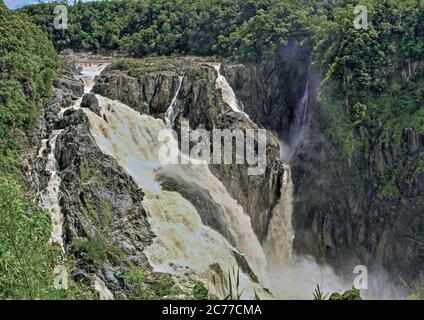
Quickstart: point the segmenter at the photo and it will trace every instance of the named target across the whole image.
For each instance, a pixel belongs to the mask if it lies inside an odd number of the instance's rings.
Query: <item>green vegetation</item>
[[[151,300],[174,299],[201,300],[206,300],[211,298],[207,289],[200,281],[190,279],[187,283],[183,284],[182,286],[176,283],[169,274],[153,273],[138,267],[132,267],[122,277],[126,288],[129,293],[128,299],[133,300]]]
[[[49,97],[57,66],[55,50],[72,49],[98,52],[111,50],[124,51],[135,57],[163,55],[193,55],[223,57],[240,61],[261,63],[274,57],[286,49],[282,55],[290,53],[292,42],[296,42],[311,58],[324,77],[320,97],[329,116],[329,122],[322,125],[339,152],[334,168],[343,178],[346,162],[350,170],[359,176],[372,172],[379,180],[371,185],[376,198],[391,203],[402,203],[407,189],[414,189],[415,178],[424,172],[423,155],[411,156],[404,129],[409,128],[416,134],[424,134],[424,2],[420,0],[303,0],[215,0],[137,0],[78,3],[69,7],[69,30],[53,29],[53,8],[57,3],[32,5],[12,13],[0,2],[0,286],[0,298],[66,298],[85,293],[77,284],[71,284],[75,290],[65,294],[51,288],[54,266],[62,260],[58,247],[48,244],[50,225],[48,214],[32,205],[22,187],[19,161],[29,135],[35,127],[40,112]],[[143,269],[132,269],[123,277],[132,299],[157,299],[179,296],[180,289],[169,276],[153,277]],[[122,254],[118,248],[100,239],[74,242],[73,250],[83,261],[100,267],[107,261],[119,260]],[[173,68],[163,57],[157,65],[147,57],[142,63],[130,58],[121,60],[109,67],[128,71],[133,77],[143,72]],[[363,31],[353,28],[354,8],[358,3],[369,9],[369,27]],[[239,275],[228,275],[228,298],[239,299]],[[207,290],[199,284],[194,287],[193,298],[207,297]],[[394,161],[386,161],[378,154],[388,150],[397,152]],[[110,222],[110,203],[102,202],[101,209],[106,214],[105,225]],[[350,291],[339,296],[350,300],[358,298],[358,292]],[[81,165],[80,174],[83,181],[90,178],[89,170]],[[326,297],[318,286],[313,295],[321,300]],[[198,73],[200,79],[205,78],[205,73]],[[422,298],[422,292],[413,295]],[[421,200],[423,195],[413,195]]]
[[[51,232],[51,222],[48,214],[29,202],[19,183],[8,177],[0,177],[0,299],[83,299],[92,297],[88,291],[81,285],[70,281],[68,290],[54,289],[54,268],[59,265],[66,265],[62,258],[61,249],[56,245],[52,245],[48,243]]]
[[[36,126],[39,114],[50,95],[51,86],[56,72],[56,53],[51,43],[38,27],[26,20],[23,16],[10,12],[0,1],[0,299],[60,299],[89,298],[90,294],[80,285],[73,282],[69,283],[69,290],[59,290],[54,288],[54,267],[65,264],[59,247],[48,243],[51,232],[51,223],[49,215],[32,203],[22,187],[21,174],[19,168],[20,155],[26,146],[27,136]]]
[[[326,130],[333,141],[343,152],[350,165],[365,165],[378,172],[379,182],[377,188],[378,198],[387,201],[398,201],[402,196],[402,185],[414,183],[415,173],[422,171],[422,163],[411,159],[408,154],[409,150],[405,136],[405,129],[409,128],[418,134],[424,134],[424,77],[422,61],[424,50],[424,2],[415,0],[409,0],[400,2],[392,0],[370,0],[356,1],[352,0],[332,11],[315,30],[314,64],[325,74],[324,89],[320,96],[327,107],[331,120]],[[368,29],[357,30],[351,25],[354,17],[353,9],[356,4],[365,5],[369,11],[369,22]],[[403,160],[402,167],[397,163],[384,163],[377,155],[378,150],[395,150],[401,150],[397,160]]]
[[[319,300],[317,301],[328,300],[362,300],[359,290],[353,288],[350,290],[345,291],[342,295],[341,293],[335,292],[330,295],[329,293],[325,293],[318,284],[317,284],[315,289],[313,293],[313,300]]]
[[[324,293],[320,287],[319,284],[317,284],[313,294],[313,300],[327,300],[327,299],[329,295],[328,293]]]
[[[340,294],[336,292],[331,295],[329,299],[330,300],[362,300],[361,296],[360,295],[360,291],[357,289],[350,289],[352,290],[348,290],[342,294]]]
[[[19,160],[19,155],[25,143],[25,135],[30,132],[36,125],[40,111],[44,106],[51,93],[51,86],[56,74],[56,53],[51,43],[39,28],[20,15],[12,13],[0,2],[0,172],[14,172]]]
[[[53,8],[58,3],[40,4],[26,7],[22,10],[49,35],[58,50],[66,49],[98,51],[105,50],[122,50],[134,56],[184,54],[190,54],[204,56],[232,56],[242,60],[252,60],[259,61],[274,55],[279,46],[285,44],[293,37],[302,37],[308,34],[304,24],[310,23],[311,8],[306,9],[299,1],[293,0],[280,1],[270,0],[253,1],[223,0],[196,0],[192,1],[182,0],[171,1],[167,0],[130,0],[124,1],[113,0],[88,3],[80,2],[72,6],[68,6],[69,18],[69,30],[55,30],[53,26]]]
[[[411,128],[417,133],[424,133],[424,81],[422,61],[424,49],[423,31],[424,3],[419,0],[396,1],[392,0],[327,0],[323,1],[271,0],[251,1],[223,0],[214,1],[204,0],[176,0],[127,1],[112,0],[90,3],[78,3],[69,7],[69,30],[54,30],[51,22],[54,3],[33,5],[22,9],[32,20],[43,28],[53,41],[58,50],[69,48],[76,50],[113,50],[124,51],[133,56],[184,54],[225,57],[245,62],[260,62],[271,59],[281,53],[291,55],[294,41],[303,48],[302,52],[311,54],[314,65],[320,69],[325,79],[321,96],[332,121],[325,129],[330,138],[342,150],[341,161],[348,161],[349,165],[366,163],[376,171],[377,161],[375,150],[391,148],[404,148],[404,128]],[[399,180],[393,181],[393,167],[387,166],[379,173],[378,198],[386,200],[398,200],[401,196],[401,183],[410,180],[411,172],[423,172],[422,163],[418,162],[416,166],[408,166],[411,170],[397,173]],[[128,71],[131,76],[157,68],[163,70],[170,67],[165,58],[161,58],[161,64],[139,63],[131,59],[125,59],[113,66]],[[369,13],[369,29],[355,29],[352,24],[355,17],[354,8],[358,4],[367,6]]]
[[[72,244],[72,252],[82,261],[86,263],[93,264],[95,267],[100,268],[109,260],[113,263],[118,263],[121,261],[124,254],[120,248],[101,239],[84,239],[76,241]]]
[[[128,298],[132,300],[151,300],[172,299],[176,299],[178,295],[182,294],[182,290],[177,286],[171,276],[166,274],[153,274],[140,268],[134,267],[124,274],[123,279],[129,292]]]
[[[419,277],[418,281],[413,285],[409,285],[404,279],[400,279],[409,292],[409,297],[407,297],[411,300],[424,300],[424,273],[422,272]]]
[[[193,288],[192,291],[192,297],[190,297],[194,300],[205,300],[210,299],[209,292],[205,286],[201,282],[197,282]]]

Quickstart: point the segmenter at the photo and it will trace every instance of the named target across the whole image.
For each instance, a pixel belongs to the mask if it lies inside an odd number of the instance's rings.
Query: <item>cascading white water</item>
[[[63,129],[59,130],[54,130],[48,139],[42,139],[38,157],[42,158],[48,145],[51,147],[48,154],[45,168],[50,176],[47,186],[40,194],[40,198],[39,202],[41,207],[45,209],[50,213],[52,222],[52,230],[50,242],[58,243],[64,252],[63,233],[63,229],[64,217],[61,211],[59,198],[61,179],[58,173],[58,167],[57,160],[55,156],[56,142]],[[108,64],[96,64],[89,66],[89,69],[84,69],[77,78],[83,82],[85,93],[90,92],[94,84],[94,80]],[[98,277],[94,275],[92,287],[98,293],[100,300],[113,300],[113,293],[108,289],[103,281]],[[74,102],[71,106],[60,110],[59,117],[62,118],[65,111],[69,109],[79,109],[82,100],[82,96]]]
[[[87,93],[92,92],[91,91],[94,86],[95,82],[95,78],[105,69],[108,64],[109,63],[76,63],[76,67],[78,67],[82,69],[79,76],[77,78],[83,82],[84,86],[84,93]]]
[[[273,215],[269,225],[267,237],[264,244],[265,251],[268,259],[268,264],[274,266],[283,265],[291,262],[293,254],[292,249],[293,246],[294,232],[292,224],[293,200],[293,184],[291,174],[291,169],[288,165],[284,165],[284,175],[282,180],[280,201],[279,201],[273,210]]]
[[[292,123],[290,127],[290,144],[294,149],[298,144],[302,137],[303,130],[307,122],[307,117],[309,101],[309,79],[306,83],[305,89],[301,99],[299,103],[296,107],[294,113],[294,117]]]
[[[268,264],[268,276],[267,283],[270,289],[278,298],[287,299],[310,299],[317,283],[326,292],[334,292],[343,289],[350,289],[349,285],[340,279],[328,265],[319,265],[314,258],[307,256],[299,256],[293,253],[293,249],[294,231],[292,222],[294,199],[294,191],[292,177],[292,171],[289,163],[295,151],[297,146],[301,140],[304,127],[307,123],[307,114],[309,90],[309,84],[307,83],[304,93],[300,102],[296,108],[294,120],[290,129],[290,143],[288,144],[281,140],[279,141],[280,147],[280,157],[285,162],[284,166],[285,172],[282,180],[281,195],[279,201],[273,210],[273,216],[270,222],[267,238],[264,245],[267,254]]]
[[[112,293],[107,287],[102,279],[97,276],[94,276],[94,279],[92,285],[93,289],[98,293],[99,300],[112,300],[115,298],[114,297]]]
[[[284,140],[280,138],[279,140],[280,148],[280,158],[285,161],[289,163],[293,156],[296,148],[302,139],[303,134],[305,126],[307,123],[308,116],[309,96],[309,81],[307,81],[304,92],[301,99],[299,103],[296,107],[294,111],[294,117],[289,129],[289,138]]]
[[[63,232],[63,226],[64,218],[59,203],[59,196],[61,180],[58,171],[57,161],[55,156],[56,140],[63,130],[54,130],[48,139],[43,139],[38,153],[38,157],[43,157],[48,144],[50,146],[50,150],[47,156],[46,170],[50,176],[46,189],[40,193],[40,206],[50,212],[52,223],[52,232],[50,241],[58,243],[63,248],[63,240],[62,236]],[[87,67],[87,69],[82,70],[81,75],[77,77],[84,83],[84,92],[89,92],[94,84],[94,78],[100,74],[107,64],[92,64]],[[60,109],[59,118],[63,117],[64,112],[69,109],[79,109],[82,99],[82,97],[77,100],[69,107]]]
[[[287,163],[284,166],[284,173],[281,190],[281,196],[279,201],[273,211],[273,216],[271,220],[265,245],[269,259],[272,259],[272,265],[282,265],[290,263],[292,259],[292,250],[294,235],[292,223],[293,203],[293,186],[291,168],[289,164],[300,138],[300,134],[303,130],[307,120],[307,112],[309,96],[309,82],[308,80],[302,98],[295,110],[295,116],[293,122],[290,127],[290,145],[281,140],[279,141],[280,147],[280,158]]]
[[[50,175],[50,177],[46,188],[40,195],[40,205],[50,213],[52,222],[52,233],[50,239],[51,242],[59,243],[63,251],[63,240],[62,238],[64,218],[59,204],[59,196],[61,179],[57,172],[57,161],[55,155],[56,139],[63,130],[54,130],[50,136],[48,141],[44,140],[42,143],[42,148],[40,149],[39,156],[42,156],[48,142],[51,150],[47,156],[46,170]]]
[[[294,235],[292,224],[293,200],[293,186],[291,170],[289,163],[300,139],[300,135],[303,130],[307,120],[307,112],[309,96],[309,81],[307,81],[303,95],[299,104],[295,109],[295,114],[293,122],[290,127],[290,145],[279,139],[280,151],[280,158],[286,162],[284,166],[284,173],[281,190],[281,197],[273,212],[273,217],[271,221],[265,245],[268,251],[268,257],[273,260],[273,265],[289,264],[292,259],[292,250]]]
[[[237,99],[234,91],[230,85],[227,81],[227,79],[220,72],[221,64],[215,64],[212,66],[216,69],[218,76],[215,84],[217,89],[221,89],[223,98],[223,101],[227,103],[231,108],[233,111],[244,114],[248,119],[250,117],[249,116],[239,108],[239,103]]]
[[[233,111],[237,112],[241,112],[238,106],[238,103],[234,92],[232,88],[228,83],[226,79],[220,72],[221,63],[217,65],[214,65],[215,68],[218,74],[218,76],[216,80],[216,87],[222,90],[223,100],[231,107]]]
[[[167,110],[165,114],[165,119],[167,127],[167,128],[172,129],[174,125],[175,120],[177,116],[178,115],[176,110],[175,109],[175,103],[176,105],[178,95],[180,91],[183,79],[183,77],[179,75],[178,80],[178,86],[170,105]]]
[[[204,281],[210,281],[210,264],[218,263],[225,274],[238,266],[232,252],[237,250],[219,233],[203,224],[198,213],[193,205],[178,193],[162,190],[155,178],[158,171],[172,170],[187,181],[206,186],[215,202],[222,205],[239,247],[253,268],[265,265],[265,259],[260,245],[250,225],[250,221],[236,201],[230,197],[220,181],[211,174],[207,165],[200,164],[185,166],[176,165],[164,168],[158,161],[158,153],[162,143],[158,141],[159,133],[165,129],[164,121],[146,115],[142,115],[124,104],[96,95],[103,112],[101,117],[90,111],[85,110],[90,122],[90,130],[98,145],[104,153],[114,157],[118,162],[135,180],[145,192],[144,205],[148,212],[152,230],[156,236],[152,245],[144,250],[155,271],[166,272],[177,275],[183,275],[189,272],[193,272]],[[243,298],[254,298],[254,292],[263,292],[259,284],[255,283],[245,274],[240,272],[240,290],[243,290]],[[168,140],[176,142],[172,135],[166,130],[169,135]],[[222,295],[216,287],[216,294]]]
[[[262,274],[265,269],[266,259],[261,246],[257,238],[252,229],[250,218],[245,214],[243,209],[228,193],[225,187],[220,180],[215,177],[210,171],[207,164],[197,160],[196,165],[186,166],[166,166],[161,168],[161,172],[169,172],[173,174],[177,174],[192,185],[197,185],[208,190],[214,200],[224,211],[227,224],[238,246],[246,256],[249,263],[258,274]],[[177,89],[170,105],[166,112],[165,117],[167,128],[172,129],[177,115],[175,108],[176,101],[181,88],[183,77],[180,76]],[[223,76],[220,76],[230,93],[225,99],[232,107],[237,105],[234,92]],[[177,146],[177,141],[174,141],[174,145]],[[217,67],[218,72],[219,74],[219,67]]]

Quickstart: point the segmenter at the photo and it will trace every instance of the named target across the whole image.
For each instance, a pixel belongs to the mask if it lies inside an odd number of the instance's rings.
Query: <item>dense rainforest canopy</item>
[[[135,56],[142,56],[150,54],[166,55],[177,54],[236,56],[244,60],[258,60],[273,54],[276,46],[284,44],[291,37],[301,37],[307,34],[306,26],[310,23],[311,12],[317,11],[312,7],[294,0],[281,1],[269,0],[254,1],[228,0],[197,0],[193,1],[181,0],[172,1],[164,0],[131,0],[127,1],[114,0],[88,3],[79,3],[68,8],[69,18],[69,30],[55,30],[52,21],[52,12],[57,3],[39,4],[21,9],[49,35],[58,50],[69,48],[77,50],[121,50]]]

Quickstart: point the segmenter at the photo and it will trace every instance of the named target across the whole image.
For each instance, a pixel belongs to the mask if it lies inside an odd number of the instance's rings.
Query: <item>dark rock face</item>
[[[298,55],[292,56],[286,52],[263,64],[224,64],[221,71],[235,92],[245,111],[256,123],[279,134],[287,128],[288,128],[293,117],[293,108],[300,100],[304,91],[306,81],[308,77],[308,57],[301,53],[299,48],[297,51]]]
[[[115,72],[111,74],[104,72],[93,88],[92,92],[108,97],[113,100],[118,100],[128,105],[134,106],[140,111],[147,110],[147,105],[142,104],[140,93],[140,87],[136,78],[130,77],[126,74],[122,72]]]
[[[47,139],[54,130],[62,127],[60,123],[59,114],[62,107],[65,108],[71,106],[83,91],[83,84],[79,81],[73,78],[72,67],[66,66],[63,72],[54,84],[53,92],[53,96],[50,102],[42,113],[39,121],[38,128],[30,138],[28,144],[28,149],[25,153],[23,159],[22,169],[28,183],[28,189],[32,191],[44,189],[47,185],[48,180],[48,176],[45,171],[46,157],[39,157],[37,152],[40,148],[43,139]],[[43,155],[50,151],[50,146],[48,143]]]
[[[85,94],[81,102],[81,106],[82,108],[86,108],[92,111],[98,115],[100,116],[101,115],[100,112],[101,110],[99,106],[99,103],[95,95],[95,94],[90,92],[90,93]]]
[[[103,154],[94,141],[88,130],[88,120],[82,110],[78,110],[67,116],[74,119],[65,119],[66,123],[70,124],[58,138],[56,145],[56,155],[62,180],[60,203],[65,220],[64,227],[64,240],[68,245],[67,249],[72,252],[72,244],[84,239],[102,241],[118,248],[122,253],[118,259],[109,259],[99,270],[79,259],[78,267],[87,272],[96,272],[105,282],[110,289],[119,291],[119,277],[133,262],[136,257],[146,268],[148,265],[147,260],[142,252],[144,247],[150,244],[153,237],[144,208],[142,207],[143,193],[132,179],[123,170],[115,160]],[[115,269],[113,273],[108,273],[107,269]]]
[[[168,173],[159,173],[158,179],[161,183],[161,187],[165,190],[170,191],[175,191],[182,195],[186,199],[195,207],[199,214],[203,224],[208,226],[219,232],[222,235],[233,245],[235,244],[232,234],[228,229],[228,227],[224,217],[224,213],[222,209],[212,198],[207,190],[198,185],[194,185],[185,181],[179,176],[175,174],[171,176],[171,174],[167,172]]]
[[[158,73],[152,74],[148,73],[139,78],[130,77],[127,73],[120,71],[104,72],[94,87],[92,91],[114,100],[118,100],[132,107],[141,113],[159,114],[164,113],[170,104],[178,86],[178,77],[168,72],[164,73]]]
[[[362,264],[368,266],[371,272],[382,267],[392,275],[393,281],[398,282],[399,275],[411,282],[418,277],[424,263],[424,247],[420,244],[423,238],[422,231],[424,226],[423,205],[424,179],[423,172],[409,177],[407,173],[415,171],[423,150],[422,147],[423,137],[409,129],[405,130],[401,147],[397,147],[393,144],[387,148],[373,150],[371,157],[375,159],[375,165],[364,160],[349,163],[323,133],[328,123],[324,106],[314,100],[312,117],[312,123],[294,157],[292,166],[295,189],[294,224],[296,235],[294,246],[297,251],[324,258],[333,265],[351,274],[355,265]],[[402,192],[388,196],[381,193],[383,182],[380,177],[388,168],[394,168],[391,178]]]
[[[340,271],[345,271],[351,274],[355,265],[366,264],[371,269],[385,267],[397,280],[399,274],[408,279],[416,279],[424,264],[424,248],[422,244],[424,224],[423,205],[424,178],[422,172],[405,179],[406,172],[413,172],[422,158],[423,144],[423,135],[409,129],[405,130],[401,147],[397,147],[392,144],[384,149],[374,149],[372,155],[376,160],[376,167],[363,161],[350,164],[332,144],[324,132],[329,122],[325,107],[317,101],[316,94],[319,88],[319,81],[313,70],[309,70],[309,78],[305,73],[303,64],[284,66],[287,61],[276,61],[261,65],[225,65],[222,70],[250,117],[267,128],[282,134],[289,132],[289,125],[293,117],[293,112],[308,78],[311,87],[309,99],[310,103],[308,116],[310,122],[291,162],[295,191],[293,221],[295,232],[294,249],[299,253],[310,254],[320,259],[324,259]],[[380,176],[389,168],[395,168],[392,176],[404,196],[391,199],[380,198]],[[283,71],[296,69],[300,70],[289,72],[292,79],[288,81]]]
[[[362,162],[352,164],[343,158],[324,133],[329,121],[325,109],[315,98],[320,83],[314,77],[313,71],[309,70],[310,93],[309,124],[291,162],[295,191],[293,221],[295,232],[294,249],[299,253],[310,254],[350,274],[356,264],[366,264],[371,270],[375,266],[383,266],[396,277],[400,274],[408,279],[416,278],[424,263],[423,208],[424,180],[422,171],[405,180],[400,178],[422,160],[424,136],[410,129],[405,130],[401,145],[372,150],[375,166]],[[133,76],[123,70],[105,70],[92,91],[104,96],[124,102],[139,112],[162,118],[177,91],[180,76],[184,75],[174,108],[177,112],[174,128],[178,133],[183,120],[189,120],[191,129],[202,128],[206,130],[267,127],[267,162],[264,175],[248,176],[247,165],[210,165],[211,170],[223,183],[231,195],[240,203],[251,218],[253,227],[260,240],[265,239],[274,206],[279,201],[283,165],[279,158],[279,146],[272,131],[283,135],[288,132],[295,108],[302,96],[308,77],[306,64],[280,58],[263,65],[225,64],[221,69],[250,119],[241,113],[234,112],[222,99],[222,94],[215,86],[217,74],[214,68],[207,64],[175,60],[172,70],[148,71]],[[82,92],[82,84],[66,75],[64,81],[58,81],[54,99],[42,117],[39,138],[34,138],[36,146],[55,129],[65,129],[57,141],[56,154],[60,167],[62,180],[60,201],[65,217],[65,240],[67,251],[79,260],[74,278],[89,281],[95,275],[101,278],[115,294],[125,297],[126,292],[119,278],[130,265],[149,267],[142,251],[153,239],[141,202],[144,196],[135,183],[118,165],[114,160],[102,154],[89,134],[87,119],[83,111],[69,109],[59,118],[60,108],[70,106]],[[233,243],[232,237],[225,224],[221,210],[202,186],[191,186],[177,176],[168,173],[159,176],[163,189],[179,192],[196,207],[204,223],[218,231]],[[74,244],[84,239],[99,240],[119,249],[119,257],[109,255],[100,268],[73,251]],[[394,168],[393,176],[404,196],[400,198],[384,199],[378,196],[378,178],[389,168]],[[35,157],[25,165],[39,189],[46,187],[48,177],[44,171],[45,160]],[[81,105],[99,114],[98,102],[94,94],[86,94]],[[242,269],[255,278],[244,258],[234,253]],[[46,154],[52,147],[47,144]]]

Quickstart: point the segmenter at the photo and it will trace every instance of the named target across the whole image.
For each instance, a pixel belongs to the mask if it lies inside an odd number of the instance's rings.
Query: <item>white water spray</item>
[[[47,186],[40,194],[40,198],[39,202],[41,207],[47,210],[50,214],[52,222],[52,232],[50,238],[50,242],[58,243],[64,252],[63,233],[63,229],[64,217],[61,211],[59,200],[61,179],[58,173],[59,170],[57,160],[55,156],[56,142],[63,129],[59,130],[54,130],[48,139],[43,139],[38,154],[39,159],[43,157],[48,144],[50,147],[45,168],[50,176]],[[80,76],[76,77],[84,83],[84,93],[90,92],[94,84],[94,80],[108,64],[90,65],[91,68],[82,71]],[[113,300],[113,293],[108,289],[103,281],[96,275],[93,279],[92,287],[99,295],[99,300]],[[79,109],[82,100],[82,96],[74,102],[71,106],[60,110],[59,117],[62,118],[65,111],[69,109]]]
[[[48,143],[50,147],[49,155],[48,153],[47,157],[46,170],[50,176],[46,189],[41,192],[40,199],[40,205],[50,213],[52,222],[52,234],[51,232],[50,242],[58,243],[64,251],[62,235],[63,233],[63,225],[64,219],[59,203],[59,196],[61,179],[58,173],[58,167],[55,155],[56,141],[58,136],[64,130],[54,130],[48,140],[43,140],[41,149],[38,156],[42,156]]]
[[[99,300],[114,300],[114,297],[112,293],[107,287],[103,280],[97,276],[94,276],[94,279],[92,285],[93,289],[98,293]]]
[[[264,246],[268,260],[268,264],[273,266],[286,264],[291,262],[293,254],[292,249],[294,236],[294,232],[292,224],[293,200],[293,184],[291,176],[291,169],[288,165],[284,165],[284,175],[282,179],[281,192],[280,200],[279,201],[273,210],[273,215],[269,225],[267,237]]]

